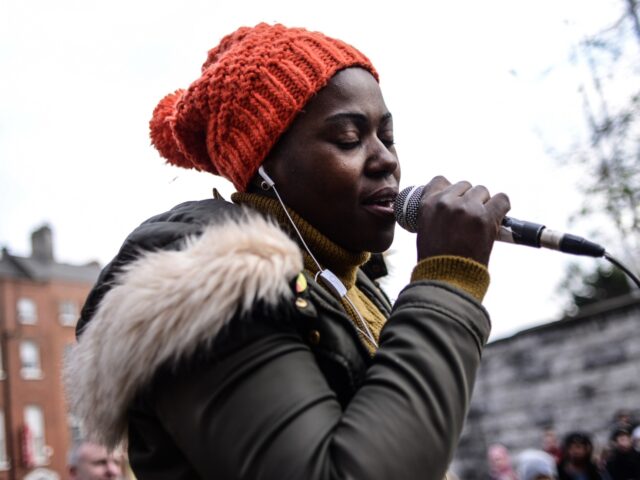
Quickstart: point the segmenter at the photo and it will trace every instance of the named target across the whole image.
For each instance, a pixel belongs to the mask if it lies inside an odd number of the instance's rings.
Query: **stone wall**
[[[490,343],[485,350],[465,427],[452,468],[464,480],[481,479],[486,472],[486,448],[493,443],[503,443],[515,454],[526,448],[540,448],[543,428],[552,427],[561,437],[570,431],[580,430],[592,433],[596,448],[605,446],[610,431],[614,414],[618,409],[625,408],[640,413],[640,295],[634,294],[596,305],[576,317],[561,320],[521,332],[511,337]]]

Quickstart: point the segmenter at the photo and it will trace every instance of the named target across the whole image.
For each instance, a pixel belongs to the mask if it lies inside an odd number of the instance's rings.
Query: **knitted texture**
[[[369,330],[373,336],[376,342],[378,342],[381,331],[387,320],[387,318],[367,296],[355,285],[347,291],[347,295],[366,323]],[[340,300],[355,325],[358,325],[358,320],[357,313],[352,311],[352,307],[347,301]],[[361,337],[371,354],[375,353],[377,347],[370,342],[366,336],[359,332]]]
[[[420,261],[414,268],[411,277],[411,281],[428,280],[433,280],[442,281],[450,284],[465,291],[474,297],[479,301],[482,301],[488,288],[490,280],[489,273],[486,267],[478,262],[470,259],[456,256],[443,255],[429,258]]]
[[[308,246],[322,266],[331,270],[343,283],[347,289],[351,288],[356,282],[357,269],[371,257],[368,252],[353,253],[342,248],[330,240],[291,209],[287,207],[287,210]],[[235,193],[230,197],[234,203],[248,205],[259,212],[273,217],[284,230],[288,231],[291,237],[296,241],[298,240],[282,207],[276,199],[258,194],[246,193]],[[312,259],[303,248],[304,268],[315,274],[319,269]]]
[[[182,167],[206,171],[228,178],[239,191],[245,191],[249,182],[272,148],[313,95],[323,88],[338,71],[351,67],[365,68],[378,80],[377,72],[367,58],[352,46],[318,32],[261,23],[254,27],[243,27],[223,38],[218,46],[209,51],[200,76],[187,90],[178,90],[162,99],[154,111],[150,124],[151,141],[167,162]]]

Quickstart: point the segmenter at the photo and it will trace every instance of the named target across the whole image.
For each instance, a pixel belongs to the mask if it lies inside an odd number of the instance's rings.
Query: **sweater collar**
[[[371,257],[369,252],[353,253],[337,245],[321,233],[291,209],[287,207],[288,212],[293,220],[308,247],[323,268],[327,268],[340,278],[348,290],[355,285],[357,269]],[[249,206],[263,214],[270,216],[275,219],[282,228],[295,240],[300,243],[299,239],[295,233],[279,202],[275,199],[260,194],[235,192],[231,197],[232,201],[237,204]],[[303,248],[304,267],[313,274],[317,273],[318,267],[307,251]]]

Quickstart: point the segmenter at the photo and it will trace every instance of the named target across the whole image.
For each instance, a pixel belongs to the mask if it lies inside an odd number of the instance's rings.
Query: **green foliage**
[[[614,232],[614,237],[604,238],[608,251],[616,251],[618,257],[634,271],[640,269],[640,88],[640,23],[639,19],[640,7],[636,0],[620,0],[621,15],[615,24],[583,40],[578,46],[573,61],[583,60],[587,66],[591,76],[580,86],[589,135],[570,155],[570,161],[582,165],[586,174],[579,186],[584,195],[584,203],[573,219],[596,221],[602,231]],[[575,313],[586,305],[630,292],[630,287],[624,273],[614,268],[600,264],[592,271],[586,272],[574,264],[569,267],[562,288],[569,292],[571,304],[569,312]],[[619,94],[626,91],[627,96]]]
[[[586,306],[605,300],[630,293],[631,288],[625,274],[621,271],[615,268],[604,265],[598,266],[594,271],[586,272],[577,264],[571,264],[568,269],[567,276],[561,287],[566,289],[570,292],[571,298],[571,304],[569,308],[565,313],[569,315],[574,315],[578,313]]]
[[[580,187],[585,196],[585,201],[579,213],[584,218],[596,213],[603,213],[613,224],[622,237],[634,236],[638,247],[637,238],[640,233],[640,91],[632,96],[627,104],[621,107],[614,113],[608,113],[612,110],[603,103],[597,116],[593,111],[587,112],[590,126],[590,141],[575,152],[573,159],[583,165],[588,173],[586,182]]]

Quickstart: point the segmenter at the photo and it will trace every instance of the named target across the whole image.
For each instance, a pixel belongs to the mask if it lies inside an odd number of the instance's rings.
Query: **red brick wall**
[[[22,280],[0,279],[0,340],[6,351],[3,355],[5,379],[0,381],[0,405],[5,413],[7,435],[11,434],[11,439],[7,439],[8,455],[15,470],[16,478],[21,478],[31,470],[23,467],[21,454],[19,431],[24,422],[24,406],[31,404],[40,406],[44,412],[45,432],[45,443],[52,448],[52,454],[46,467],[57,472],[64,478],[70,439],[64,394],[61,381],[61,365],[65,346],[75,341],[74,327],[62,325],[59,319],[59,302],[65,300],[74,301],[79,309],[82,305],[91,285],[79,283],[63,282],[38,283]],[[31,340],[37,343],[40,351],[41,379],[28,380],[22,378],[19,345],[21,340]],[[28,297],[36,303],[38,319],[35,325],[21,325],[17,319],[17,300],[22,297]],[[0,480],[12,478],[5,472],[0,472]]]

